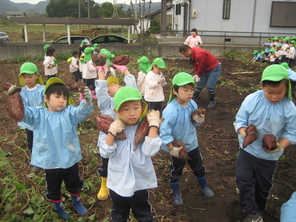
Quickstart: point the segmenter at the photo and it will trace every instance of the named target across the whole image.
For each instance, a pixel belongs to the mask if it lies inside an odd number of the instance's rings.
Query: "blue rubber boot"
[[[81,204],[80,199],[80,195],[78,194],[71,194],[72,202],[72,204],[75,209],[79,215],[84,215],[89,211]]]
[[[58,213],[60,215],[65,219],[67,219],[70,215],[65,212],[63,208],[63,203],[61,201],[57,202],[50,201],[54,204],[53,205],[54,211]]]
[[[174,205],[179,206],[183,205],[183,201],[181,195],[180,197],[179,186],[179,182],[175,183],[170,183],[173,193],[174,199]]]
[[[201,177],[196,177],[197,179],[201,190],[204,195],[204,196],[209,197],[213,197],[214,195],[213,191],[208,187],[206,180],[206,174],[205,176],[200,178]]]

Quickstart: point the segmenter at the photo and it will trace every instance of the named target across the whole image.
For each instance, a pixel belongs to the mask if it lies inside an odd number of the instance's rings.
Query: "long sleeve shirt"
[[[44,59],[43,66],[44,64],[45,71],[45,75],[54,75],[58,73],[57,68],[54,63],[54,56],[45,56]]]
[[[25,107],[24,112],[23,122],[29,125],[33,128],[34,135],[33,140],[33,145],[31,163],[33,165],[44,169],[61,168],[67,169],[82,159],[79,140],[76,129],[77,124],[89,117],[93,110],[93,104],[87,105],[86,106],[85,101],[81,101],[79,106],[75,107],[72,105],[67,106],[64,110],[57,112],[52,112],[43,107],[35,108],[29,107]]]
[[[146,76],[145,81],[145,90],[144,97],[146,101],[151,102],[159,102],[164,101],[164,97],[163,86],[167,85],[166,84],[166,81],[164,76],[161,74],[163,73],[157,74],[152,71],[149,71]]]
[[[85,63],[84,63],[83,67],[82,78],[85,79],[92,79],[97,78],[97,72],[96,68],[93,64],[92,60],[89,61]]]
[[[169,151],[167,145],[175,140],[181,141],[184,143],[187,150],[189,152],[197,148],[198,146],[198,139],[196,129],[195,127],[201,125],[192,121],[191,116],[192,112],[198,108],[196,103],[192,100],[189,101],[186,107],[178,103],[175,98],[169,102],[166,107],[163,111],[162,117],[165,118],[161,124],[160,129],[160,137],[162,141],[162,150]]]
[[[205,72],[215,69],[219,64],[219,62],[216,57],[206,50],[196,47],[195,47],[191,49],[192,55],[191,55],[193,62],[193,66],[195,73],[195,75],[198,75],[201,79],[202,74]]]
[[[157,180],[152,161],[150,156],[154,156],[159,150],[161,145],[161,141],[159,137],[153,138],[146,136],[144,141],[138,145],[138,149],[134,150],[135,146],[134,138],[138,124],[133,126],[127,126],[123,131],[127,138],[124,140],[116,140],[112,146],[109,146],[105,141],[107,135],[103,134],[99,138],[100,155],[105,158],[109,158],[107,187],[123,197],[130,197],[134,195],[135,191],[146,189],[157,188]]]
[[[79,70],[79,59],[73,56],[69,66],[69,69],[71,73],[75,72]]]
[[[290,141],[291,145],[296,143],[296,109],[294,104],[292,101],[285,97],[280,101],[274,104],[269,101],[265,98],[263,89],[258,91],[253,93],[246,97],[241,106],[238,112],[234,123],[234,127],[237,132],[240,128],[245,127],[250,124],[252,124],[256,126],[258,133],[257,132],[258,137],[253,143],[247,146],[244,150],[254,156],[260,159],[269,160],[277,160],[284,152],[269,153],[265,152],[262,146],[262,139],[265,134],[272,134],[276,137],[282,139],[284,138]],[[238,138],[240,147],[242,147],[243,139],[239,133]]]

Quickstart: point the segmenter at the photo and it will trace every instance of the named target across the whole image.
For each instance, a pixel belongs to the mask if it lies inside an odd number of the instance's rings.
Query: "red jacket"
[[[200,79],[202,75],[205,72],[210,71],[217,67],[219,63],[219,62],[216,57],[206,50],[198,47],[194,47],[192,48],[191,49],[192,55],[191,55],[193,62],[193,66],[195,73],[195,75],[198,75]]]

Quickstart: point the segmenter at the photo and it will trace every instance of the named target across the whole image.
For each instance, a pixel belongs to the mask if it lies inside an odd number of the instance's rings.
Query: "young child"
[[[256,60],[257,62],[259,52],[257,51],[259,50],[254,50],[253,53],[253,59],[252,57],[251,61],[253,64]]]
[[[265,56],[268,56],[269,54],[269,50],[271,49],[272,41],[272,40],[269,36],[266,40],[266,41],[263,46],[265,47]]]
[[[67,190],[71,193],[72,203],[78,214],[83,215],[87,213],[87,209],[81,204],[79,196],[84,182],[79,178],[78,163],[82,159],[78,135],[76,130],[77,124],[89,117],[92,112],[93,108],[91,96],[89,89],[85,86],[83,95],[85,100],[81,101],[78,107],[73,107],[73,102],[68,89],[63,81],[53,76],[46,82],[44,99],[45,101],[44,107],[24,107],[24,113],[22,121],[33,128],[34,136],[33,148],[31,162],[32,165],[45,169],[46,191],[46,196],[49,201],[53,203],[55,211],[65,219],[69,217],[62,207],[61,191],[61,184],[64,181]],[[8,91],[9,96],[18,90],[16,86],[12,86]]]
[[[138,60],[139,66],[140,71],[138,72],[137,85],[138,89],[143,97],[144,99],[145,87],[145,82],[147,71],[150,65],[150,62],[148,58],[149,57],[143,56]]]
[[[86,85],[91,90],[92,98],[93,99],[97,99],[97,97],[95,95],[95,81],[97,78],[97,72],[96,68],[93,64],[92,59],[92,53],[94,50],[94,48],[92,47],[88,47],[84,49],[85,56],[84,54],[84,62],[82,76]],[[81,101],[83,98],[80,97],[79,100]]]
[[[191,48],[196,47],[198,47],[203,44],[203,43],[200,36],[199,36],[196,28],[193,28],[191,31],[191,35],[187,37],[184,43],[186,45],[190,46]]]
[[[109,188],[112,201],[111,216],[113,221],[128,221],[130,210],[131,209],[134,217],[139,221],[145,221],[149,222],[155,220],[151,213],[151,206],[148,200],[148,189],[157,188],[157,180],[151,157],[155,155],[159,150],[161,145],[161,141],[157,134],[161,120],[159,111],[151,110],[147,113],[147,120],[149,124],[149,132],[144,141],[139,144],[137,149],[135,146],[135,134],[139,123],[144,116],[146,116],[147,105],[138,90],[129,86],[119,88],[114,97],[114,101],[115,111],[118,117],[110,126],[108,134],[100,136],[100,154],[105,158],[109,158],[107,187]],[[123,140],[115,140],[115,136],[122,131],[124,132],[127,138]]]
[[[57,72],[58,74],[57,67],[57,61],[55,57],[56,57],[56,52],[54,47],[47,44],[47,45],[44,46],[45,54],[44,60],[43,64],[45,69],[45,74],[48,78],[48,79],[52,77],[56,77]]]
[[[296,217],[296,210],[295,212],[296,206],[296,191],[291,195],[290,199],[281,206],[280,222],[294,222]]]
[[[275,49],[273,48],[272,47],[269,51],[270,53],[268,57],[268,61],[272,64],[275,64],[276,60]]]
[[[240,194],[240,202],[247,217],[243,222],[254,221],[263,221],[262,214],[266,207],[266,201],[272,186],[272,180],[276,167],[277,161],[287,147],[296,143],[296,109],[294,104],[291,100],[291,88],[287,70],[281,65],[275,64],[267,67],[263,72],[260,84],[261,90],[251,94],[245,98],[236,116],[234,127],[238,135],[240,148],[236,163],[236,178],[237,184]],[[251,124],[258,128],[253,140],[243,149],[243,142],[246,137],[249,142],[247,127]],[[271,133],[275,138],[269,142],[274,144],[271,150],[266,144],[264,136]]]
[[[76,50],[75,50],[72,52],[72,56],[71,61],[69,67],[69,69],[73,76],[74,77],[74,81],[77,83],[81,83],[82,78],[82,74],[79,69],[79,52]]]
[[[105,67],[96,67],[99,72],[99,78],[95,82],[97,98],[97,102],[98,106],[101,111],[101,115],[107,115],[115,119],[117,118],[116,114],[114,111],[114,105],[113,98],[115,94],[121,87],[119,84],[119,80],[115,76],[111,76],[105,80],[105,76],[107,69],[106,64]],[[108,197],[108,189],[106,185],[108,173],[107,174],[108,162],[108,158],[101,157],[102,159],[102,165],[100,166],[98,171],[101,177],[101,187],[96,197],[100,200],[106,200]],[[121,70],[124,75],[124,81],[126,86],[130,86],[136,88],[136,81],[134,75],[130,74],[126,66],[119,66],[114,64],[117,70]],[[101,130],[98,137],[105,136],[105,134]],[[98,148],[99,146],[99,138],[98,140]]]
[[[160,137],[162,141],[162,149],[169,152],[171,156],[171,161],[170,184],[173,192],[174,200],[174,204],[178,206],[184,204],[179,190],[179,180],[182,175],[182,171],[187,161],[197,179],[201,190],[206,197],[213,197],[214,194],[207,184],[205,170],[200,152],[198,148],[198,140],[196,130],[196,126],[199,126],[204,120],[204,115],[194,115],[194,119],[190,117],[194,111],[198,109],[196,102],[192,99],[194,91],[196,85],[192,76],[186,73],[182,72],[174,76],[172,83],[172,87],[169,100],[167,105],[163,112],[163,121],[160,128]],[[180,151],[183,149],[187,150],[189,159],[185,160],[180,158]],[[174,140],[180,141],[184,143],[184,147],[174,147],[173,144]]]
[[[147,74],[145,80],[145,89],[144,98],[145,100],[148,104],[149,109],[152,109],[157,110],[161,112],[162,110],[162,100],[163,102],[165,98],[164,95],[163,88],[167,83],[165,78],[162,73],[162,69],[166,68],[164,60],[160,58],[155,58],[152,63],[147,70]]]
[[[44,101],[44,91],[45,87],[43,82],[42,77],[38,72],[37,66],[33,63],[29,62],[26,62],[20,67],[19,80],[21,87],[22,85],[20,95],[22,99],[23,103],[25,107],[40,107],[43,105]],[[27,146],[30,151],[30,153],[32,153],[33,141],[33,133],[32,128],[28,125],[22,122],[19,122],[18,125],[25,128],[26,129],[27,145]],[[39,172],[40,168],[36,166],[33,166],[32,171],[32,172],[36,173]]]

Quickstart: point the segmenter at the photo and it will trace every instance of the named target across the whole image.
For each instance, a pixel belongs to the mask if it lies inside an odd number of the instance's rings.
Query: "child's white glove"
[[[194,75],[193,78],[196,83],[198,83],[200,81],[200,77],[198,75]]]
[[[8,90],[7,93],[9,95],[11,95],[19,91],[21,91],[21,89],[15,85],[11,85]]]
[[[149,110],[147,113],[147,120],[149,124],[149,127],[154,126],[158,128],[159,128],[160,125],[162,121],[162,118],[160,118],[160,112],[157,110]]]
[[[184,143],[181,141],[174,140],[172,143],[172,147],[173,146],[171,150],[170,151],[170,155],[174,157],[178,158],[185,161],[186,160],[188,159],[188,155],[187,150]]]
[[[121,119],[117,119],[113,121],[110,125],[108,132],[112,134],[115,138],[117,134],[121,132],[125,129],[125,124]]]
[[[92,96],[90,90],[87,86],[84,86],[83,89],[83,94],[82,92],[83,96],[83,97],[87,103],[91,103],[92,99]]]
[[[204,122],[205,118],[205,109],[203,108],[199,108],[192,112],[191,116],[193,121],[197,123],[201,123],[200,124]]]

